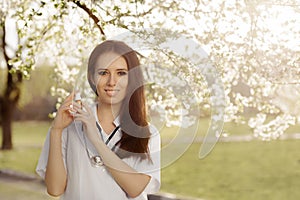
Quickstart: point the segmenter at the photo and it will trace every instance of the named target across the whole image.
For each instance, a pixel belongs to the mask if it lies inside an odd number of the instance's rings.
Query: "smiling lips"
[[[105,89],[106,94],[110,97],[112,97],[116,95],[120,90],[116,89]]]

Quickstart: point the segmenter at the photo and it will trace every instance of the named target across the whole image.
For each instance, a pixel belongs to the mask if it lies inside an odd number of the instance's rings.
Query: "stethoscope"
[[[85,134],[83,134],[85,147],[87,154],[87,155],[90,160],[93,167],[100,167],[104,165],[104,163],[101,158],[100,155],[96,155],[92,156],[89,152],[86,141]],[[107,146],[112,139],[118,130],[119,130],[120,126],[117,126],[109,136],[109,137],[105,142],[105,143]],[[96,124],[96,125],[99,132],[103,140],[102,131],[102,130],[97,121]],[[114,150],[118,144],[119,144],[120,140],[115,144],[114,145],[111,150],[114,151]]]

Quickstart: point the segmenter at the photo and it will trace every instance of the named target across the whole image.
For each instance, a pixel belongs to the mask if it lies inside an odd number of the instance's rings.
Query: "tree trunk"
[[[12,126],[13,116],[15,109],[20,97],[21,89],[20,91],[20,86],[22,82],[22,76],[21,72],[11,73],[7,70],[7,83],[4,95],[2,99],[1,117],[2,121],[2,149],[11,149],[13,148],[12,141]]]
[[[22,75],[19,71],[13,74],[8,71],[7,74],[7,83],[4,95],[2,99],[1,117],[2,119],[2,149],[11,149],[13,148],[12,141],[12,128],[13,115],[17,104],[19,100],[21,91],[20,89],[20,85],[22,82]]]
[[[12,141],[12,121],[13,111],[14,109],[12,104],[10,104],[12,103],[6,100],[8,99],[4,97],[3,99],[1,112],[2,124],[2,144],[1,148],[4,150],[12,149],[13,148]]]
[[[7,74],[6,87],[3,95],[0,99],[1,99],[1,118],[0,116],[2,123],[2,144],[1,149],[11,149],[13,148],[12,141],[12,126],[13,114],[20,97],[21,89],[20,91],[20,86],[22,82],[23,78],[23,74],[19,71],[12,73],[10,71],[13,67],[9,62],[10,59],[7,54],[6,43],[6,35],[5,22],[2,26],[2,47],[4,58],[6,62],[7,70]]]

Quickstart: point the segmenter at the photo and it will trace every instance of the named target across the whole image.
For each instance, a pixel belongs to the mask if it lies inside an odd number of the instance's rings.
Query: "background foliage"
[[[87,57],[92,48],[101,41],[111,38],[123,32],[128,31],[134,33],[139,37],[147,38],[160,29],[170,30],[169,33],[155,35],[157,42],[152,44],[151,51],[146,53],[141,51],[142,55],[146,55],[146,60],[153,60],[169,73],[163,73],[150,67],[145,70],[147,74],[151,69],[154,76],[162,76],[160,85],[154,84],[149,86],[150,111],[160,114],[163,121],[170,125],[180,125],[182,121],[182,112],[186,116],[192,117],[188,121],[196,120],[201,115],[209,116],[211,111],[211,91],[208,87],[203,76],[190,62],[181,58],[172,51],[166,51],[158,48],[157,43],[162,43],[168,39],[184,36],[192,39],[204,49],[220,74],[226,96],[225,123],[230,121],[246,124],[253,129],[255,136],[268,140],[279,137],[290,126],[299,123],[300,106],[299,101],[300,92],[299,83],[300,66],[299,47],[299,0],[285,1],[270,0],[258,1],[239,0],[221,1],[196,0],[186,1],[159,0],[155,1],[138,0],[132,1],[105,1],[65,0],[19,1],[2,1],[1,12],[1,25],[6,24],[6,31],[16,32],[7,39],[7,43],[1,50],[9,50],[9,64],[13,65],[10,73],[22,72],[25,77],[29,78],[32,70],[37,66],[48,65],[54,66],[54,75],[51,79],[45,78],[44,82],[52,83],[51,94],[58,97],[58,104],[62,100],[78,81],[78,75],[85,66]],[[191,86],[197,99],[194,105],[200,105],[200,113],[191,113],[181,105],[175,94],[166,90],[163,86],[170,82],[170,73],[172,78],[176,76],[181,80],[191,79],[193,83]]]

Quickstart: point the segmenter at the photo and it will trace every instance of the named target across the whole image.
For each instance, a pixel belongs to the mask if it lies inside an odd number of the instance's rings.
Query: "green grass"
[[[16,183],[12,183],[6,182],[4,183],[0,181],[0,199],[11,200],[54,200],[57,198],[52,198],[48,195],[47,195],[45,190],[46,189],[41,186],[37,189],[37,184],[34,184],[20,181]]]
[[[183,156],[170,166],[162,169],[162,191],[203,198],[213,200],[265,200],[300,199],[300,193],[299,189],[300,181],[300,153],[299,148],[300,144],[300,140],[288,140],[284,141],[278,141],[266,142],[258,141],[234,143],[218,143],[213,151],[205,158],[201,160],[197,158],[200,144],[193,144]]]
[[[13,124],[13,141],[14,149],[9,151],[0,151],[0,169],[10,169],[27,173],[33,173],[44,141],[49,127],[51,122],[17,122]],[[0,138],[2,141],[2,133],[0,130],[1,134]]]
[[[199,160],[198,156],[201,143],[193,143],[188,150],[177,160],[170,165],[162,168],[162,184],[161,191],[165,192],[197,197],[207,200],[265,200],[300,199],[300,192],[298,187],[300,186],[300,140],[291,140],[264,142],[255,140],[250,142],[236,142],[218,143],[210,154],[205,159]],[[33,173],[50,123],[46,122],[16,122],[13,127],[14,133],[13,137],[14,145],[14,150],[10,151],[0,151],[0,169],[11,169],[28,173]],[[248,129],[242,126],[236,126],[231,124],[227,124],[227,130],[231,130],[231,133],[242,134],[251,134]],[[173,138],[172,134],[178,132],[178,128],[164,128],[161,133],[163,141],[168,141]],[[208,120],[200,123],[199,135],[205,134]],[[0,182],[0,193],[5,190],[6,192],[8,186]],[[10,186],[12,192],[16,191],[16,196],[24,190],[22,188],[14,189]],[[26,195],[37,195],[32,191]],[[300,129],[293,129],[297,131]]]

